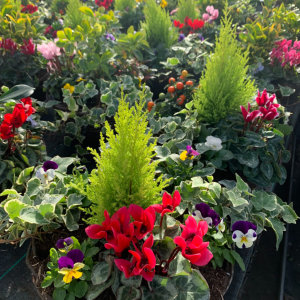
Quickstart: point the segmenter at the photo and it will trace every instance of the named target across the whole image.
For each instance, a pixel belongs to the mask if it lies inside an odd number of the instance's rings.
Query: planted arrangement
[[[244,272],[248,268],[243,259],[245,251],[259,241],[260,234],[269,228],[274,231],[278,250],[287,224],[295,224],[298,218],[292,204],[276,196],[273,187],[285,184],[291,154],[287,146],[293,129],[289,120],[293,107],[299,88],[299,41],[299,10],[292,4],[266,1],[262,4],[246,0],[229,3],[222,0],[205,1],[181,0],[142,1],[124,0],[24,1],[0,0],[0,87],[0,242],[29,247],[26,261],[32,271],[39,294],[55,300],[96,299],[146,299],[150,298],[216,300],[224,296],[233,275],[233,267],[237,264]],[[212,277],[220,284],[216,290]]]

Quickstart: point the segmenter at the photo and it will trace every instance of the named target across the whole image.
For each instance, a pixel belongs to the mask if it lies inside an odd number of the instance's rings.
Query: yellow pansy
[[[68,89],[72,95],[73,91],[74,93],[74,86],[72,86],[68,83],[64,85],[66,86],[62,87],[65,89]]]
[[[189,153],[187,151],[183,151],[180,155],[180,159],[184,161],[187,159],[188,159],[192,160],[194,157],[195,156],[190,156],[186,155]]]
[[[162,0],[160,4],[161,7],[164,8],[168,5],[167,1],[166,0]]]
[[[66,276],[63,277],[63,281],[66,283],[70,283],[71,282],[73,277],[76,279],[79,279],[82,275],[84,273],[77,271],[80,269],[84,267],[85,265],[82,263],[75,263],[73,269],[63,268],[57,272]]]
[[[77,82],[86,81],[87,81],[87,80],[80,77],[81,78],[77,79]]]

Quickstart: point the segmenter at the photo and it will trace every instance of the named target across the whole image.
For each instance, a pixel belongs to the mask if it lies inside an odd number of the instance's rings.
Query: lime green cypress
[[[94,156],[97,166],[90,176],[91,183],[88,188],[86,194],[93,204],[86,212],[92,215],[88,220],[88,223],[92,224],[102,222],[104,210],[107,210],[111,215],[123,206],[127,207],[131,204],[137,204],[144,208],[156,203],[161,202],[161,192],[163,188],[167,186],[167,181],[163,180],[161,176],[155,179],[155,172],[157,164],[152,159],[155,155],[154,147],[156,146],[156,142],[148,144],[149,139],[152,137],[151,131],[147,127],[147,116],[148,112],[143,111],[144,103],[144,92],[140,92],[140,99],[133,108],[129,108],[129,104],[123,96],[121,96],[118,111],[115,117],[115,134],[106,121],[105,125],[107,140],[109,147],[107,147],[105,139],[101,132],[100,144],[101,155],[95,150],[89,149]]]
[[[245,105],[251,100],[255,93],[256,87],[253,80],[247,76],[248,66],[248,60],[249,50],[243,52],[236,39],[236,27],[232,28],[232,20],[228,15],[228,10],[226,5],[224,12],[224,17],[221,24],[220,35],[216,40],[215,50],[208,59],[205,72],[200,79],[200,88],[194,93],[194,104],[197,109],[200,120],[211,124],[217,123],[221,119],[227,116],[229,113],[240,110],[240,105]]]

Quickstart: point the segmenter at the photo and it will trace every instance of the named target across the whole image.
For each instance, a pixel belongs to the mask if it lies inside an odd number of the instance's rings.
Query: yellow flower
[[[87,80],[80,77],[81,78],[77,79],[77,82],[83,81],[87,81]]]
[[[80,269],[84,267],[85,265],[82,263],[75,263],[73,269],[63,268],[59,271],[57,272],[66,276],[63,277],[63,281],[66,283],[70,283],[71,282],[73,277],[76,279],[79,279],[82,275],[84,273],[77,271]]]
[[[141,88],[141,84],[142,80],[141,78],[138,78],[139,82],[139,88]]]
[[[192,159],[195,157],[193,156],[188,156],[187,154],[188,152],[187,151],[183,151],[180,155],[180,159],[184,161],[187,159],[193,160]]]
[[[74,86],[72,86],[68,83],[62,88],[67,89],[69,90],[71,94],[74,92]]]
[[[80,58],[83,58],[83,56],[80,50],[78,50],[78,55],[79,53]]]
[[[160,4],[161,7],[164,8],[168,5],[167,1],[166,0],[162,0]]]

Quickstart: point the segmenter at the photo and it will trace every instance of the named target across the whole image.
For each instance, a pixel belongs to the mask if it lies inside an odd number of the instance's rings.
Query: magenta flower
[[[56,56],[60,56],[61,55],[60,48],[55,45],[55,43],[51,42],[47,43],[49,44],[44,43],[40,45],[37,45],[37,50],[48,60],[54,59]]]
[[[25,54],[30,55],[36,54],[35,53],[35,44],[33,44],[32,39],[29,39],[28,42],[25,40],[23,40],[24,44],[23,46],[20,46],[20,51]]]
[[[240,106],[243,116],[244,119],[246,123],[252,122],[255,119],[261,114],[259,110],[256,110],[250,113],[250,103],[248,103],[248,111],[242,106]]]

